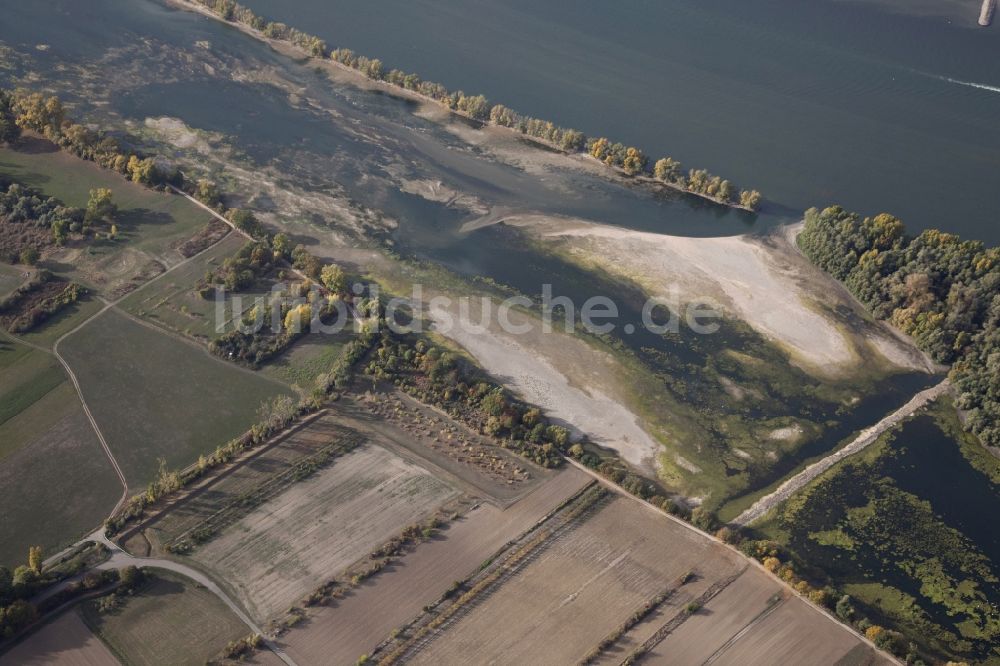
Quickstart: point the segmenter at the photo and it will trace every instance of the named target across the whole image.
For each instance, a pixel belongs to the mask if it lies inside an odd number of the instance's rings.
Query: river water
[[[623,298],[622,289],[592,272],[539,255],[508,230],[493,228],[465,235],[456,230],[475,213],[400,191],[401,178],[443,182],[492,208],[580,217],[636,229],[682,235],[721,235],[743,233],[798,219],[792,209],[755,217],[675,194],[656,194],[579,171],[548,170],[543,176],[485,157],[436,123],[417,116],[408,101],[334,84],[227,25],[150,0],[54,0],[48,3],[10,3],[0,26],[0,39],[20,54],[0,75],[0,79],[28,79],[32,86],[49,89],[75,104],[75,112],[109,125],[129,122],[138,129],[147,118],[165,116],[181,119],[187,126],[224,137],[232,163],[277,181],[280,188],[304,188],[304,195],[344,194],[358,208],[377,210],[398,222],[392,238],[403,252],[444,265],[464,275],[489,277],[529,294],[538,294],[543,283],[553,284],[553,293],[581,299],[600,294],[618,300],[625,321],[638,321],[642,298]],[[795,415],[824,426],[824,433],[803,445],[802,458],[822,454],[855,429],[871,424],[934,379],[916,372],[886,378],[864,389],[868,394],[850,410],[820,397],[815,381],[792,369],[784,370],[800,384],[796,395],[774,393],[753,410],[707,389],[703,373],[726,348],[763,349],[760,337],[730,325],[710,340],[672,339],[645,334],[621,341],[634,353],[644,357],[659,373],[681,379],[683,399],[707,414],[744,415],[748,422]],[[768,470],[756,469],[748,490],[765,486],[797,463],[794,456]],[[741,462],[728,453],[725,474],[739,474]],[[306,211],[303,215],[323,223],[324,211]]]
[[[329,41],[454,88],[478,93],[532,115],[639,146],[653,156],[672,155],[686,165],[702,167],[765,193],[775,213],[838,203],[863,213],[893,212],[915,229],[935,227],[994,244],[1000,242],[1000,205],[997,197],[1000,155],[1000,27],[976,28],[979,0],[930,3],[773,0],[634,0],[613,3],[606,0],[473,0],[457,3],[446,0],[245,0],[259,14],[300,27]]]

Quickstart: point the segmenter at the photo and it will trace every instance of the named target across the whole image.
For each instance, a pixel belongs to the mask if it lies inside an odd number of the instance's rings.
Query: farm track
[[[121,497],[109,515],[117,513],[128,499],[128,483],[123,471],[114,455],[88,405],[77,377],[71,366],[59,352],[59,344],[117,305],[136,290],[133,290],[112,301],[103,301],[105,306],[57,339],[51,349],[30,342],[12,334],[6,333],[11,339],[37,350],[54,356],[59,362],[73,385],[85,414],[101,445],[102,449],[123,487]],[[226,235],[194,255],[184,259],[135,288],[142,288],[157,281],[176,270],[188,264],[213,248],[229,235]],[[63,553],[58,553],[45,561],[52,561]]]
[[[941,383],[917,393],[910,401],[875,424],[861,431],[855,439],[842,448],[820,460],[807,466],[804,470],[784,482],[773,492],[760,499],[733,520],[733,524],[743,527],[761,518],[775,507],[781,504],[799,490],[840,461],[862,451],[876,441],[884,433],[916,412],[948,390],[950,386],[949,380],[945,379]]]
[[[665,624],[658,629],[654,634],[640,645],[632,654],[640,654],[640,659],[636,660],[631,655],[621,662],[623,666],[641,661],[641,655],[648,652],[661,642],[695,613],[682,609]],[[747,571],[749,565],[721,580],[717,581],[691,603],[696,604],[701,607],[720,593]]]
[[[373,655],[381,666],[397,663],[405,663],[425,649],[449,628],[467,616],[483,603],[506,582],[537,560],[555,544],[608,502],[613,496],[595,483],[586,487],[555,514],[542,521],[506,549],[503,555],[465,581],[464,585],[472,588],[464,594],[472,595],[463,601],[464,595],[460,596],[450,605],[415,629],[419,635],[383,657]],[[436,626],[431,627],[435,620],[447,613],[445,620]],[[559,521],[555,526],[545,526],[548,521]]]

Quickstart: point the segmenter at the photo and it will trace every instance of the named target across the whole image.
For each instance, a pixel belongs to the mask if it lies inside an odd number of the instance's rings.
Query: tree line
[[[560,127],[552,122],[523,115],[502,104],[493,104],[482,94],[472,95],[460,90],[452,91],[442,84],[425,80],[416,74],[396,69],[387,69],[381,60],[360,55],[347,48],[329,49],[322,39],[283,24],[269,21],[233,0],[193,0],[226,21],[238,23],[257,31],[267,38],[286,41],[302,48],[315,57],[325,57],[359,72],[368,78],[420,94],[472,119],[509,128],[568,152],[585,152],[610,167],[616,167],[629,176],[645,175],[672,187],[697,194],[727,205],[739,206],[756,211],[761,201],[761,194],[755,190],[740,190],[727,181],[702,169],[691,169],[686,175],[681,172],[679,163],[668,157],[657,160],[655,168],[650,168],[649,161],[639,148],[611,142],[605,137],[590,138],[578,130]]]
[[[117,139],[103,132],[92,130],[69,119],[61,101],[55,96],[46,97],[39,93],[18,88],[14,90],[0,89],[0,143],[14,143],[20,137],[22,130],[34,131],[77,156],[118,172],[135,182],[153,187],[163,187],[169,184],[180,186],[182,178],[177,169],[160,163],[153,157],[147,156],[120,144]]]
[[[33,278],[0,301],[0,322],[10,333],[17,334],[28,332],[79,300],[88,291],[79,284],[56,279],[47,271],[41,270]]]
[[[48,588],[86,569],[96,557],[106,557],[107,549],[102,545],[95,545],[91,542],[66,560],[50,567],[43,566],[43,554],[41,546],[29,547],[27,563],[19,565],[12,571],[6,567],[0,565],[0,646],[42,619],[48,613],[79,597],[106,587],[115,586],[111,596],[119,600],[121,595],[132,594],[143,579],[143,572],[132,565],[121,569],[91,570],[79,580],[68,583],[64,588],[37,604],[31,600]]]
[[[505,389],[491,381],[480,370],[454,353],[431,344],[422,339],[396,335],[385,330],[368,361],[366,372],[376,378],[391,382],[422,402],[438,406],[477,431],[492,437],[504,447],[518,453],[544,467],[555,467],[561,464],[561,449],[569,444],[569,432],[561,426],[550,424],[539,409],[520,402]]]
[[[909,237],[901,220],[886,214],[863,218],[836,205],[821,211],[813,208],[806,213],[804,227],[797,244],[812,261],[839,280],[878,318],[890,322],[908,335],[937,362],[951,365],[950,376],[959,393],[958,406],[967,413],[966,426],[990,446],[1000,446],[1000,250],[933,229]]]

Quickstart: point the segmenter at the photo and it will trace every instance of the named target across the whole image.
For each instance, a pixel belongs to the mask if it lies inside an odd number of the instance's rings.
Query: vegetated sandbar
[[[650,295],[667,298],[675,295],[681,304],[704,300],[718,304],[727,313],[741,319],[786,350],[797,364],[818,377],[844,377],[860,370],[861,360],[855,349],[868,344],[892,367],[929,371],[934,365],[908,341],[881,324],[857,324],[836,309],[844,305],[857,321],[865,318],[862,308],[845,289],[809,263],[792,242],[796,226],[764,237],[750,235],[707,238],[691,238],[636,231],[584,221],[532,215],[526,219],[510,218],[507,223],[517,225],[545,240],[566,242],[569,255],[641,284]]]

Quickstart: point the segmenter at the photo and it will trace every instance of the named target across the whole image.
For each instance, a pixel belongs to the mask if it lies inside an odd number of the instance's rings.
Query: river
[[[398,248],[409,255],[443,265],[463,275],[488,277],[533,295],[549,282],[555,293],[581,299],[600,294],[618,300],[625,321],[639,321],[642,298],[588,270],[536,252],[512,231],[496,227],[460,234],[460,224],[482,214],[401,191],[402,181],[442,182],[491,208],[578,217],[640,230],[692,236],[729,235],[761,230],[799,218],[796,208],[755,216],[672,193],[654,193],[577,169],[547,170],[542,175],[489,158],[435,122],[416,115],[412,104],[392,96],[361,91],[349,85],[332,85],[310,68],[278,54],[228,25],[152,1],[94,0],[83,5],[69,0],[54,0],[48,4],[18,3],[6,7],[0,38],[18,53],[0,73],[0,80],[25,79],[74,103],[76,113],[108,125],[141,130],[146,119],[169,115],[204,133],[216,148],[203,156],[194,148],[177,148],[185,159],[211,164],[210,155],[228,154],[220,173],[243,168],[258,181],[273,181],[276,190],[299,192],[302,220],[283,218],[299,242],[322,243],[316,227],[338,227],[340,211],[320,207],[330,198],[347,197],[355,208],[373,210],[398,224],[390,233]],[[703,419],[738,419],[765,428],[776,418],[797,416],[820,426],[797,453],[773,465],[753,468],[729,451],[725,435],[712,442],[729,459],[718,472],[730,476],[749,475],[747,490],[761,488],[792,469],[800,459],[823,454],[847,435],[897,407],[934,378],[916,372],[881,378],[870,385],[846,387],[863,395],[847,410],[816,381],[775,356],[775,390],[753,407],[721,394],[710,373],[727,348],[771,355],[761,336],[729,322],[716,336],[654,336],[644,331],[620,342],[674,385],[679,400],[696,409]],[[250,203],[259,210],[274,209],[263,192]]]
[[[664,154],[763,191],[774,214],[836,203],[863,213],[893,212],[915,229],[935,227],[992,244],[1000,242],[997,178],[1000,171],[1000,27],[977,28],[978,0],[930,3],[770,0],[668,1],[532,0],[383,0],[374,4],[347,0],[244,0],[257,13],[305,29],[335,45],[351,48],[455,89],[481,93],[525,113],[641,147],[655,158]]]

